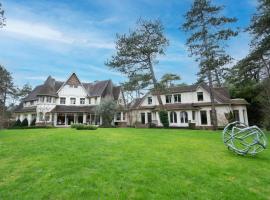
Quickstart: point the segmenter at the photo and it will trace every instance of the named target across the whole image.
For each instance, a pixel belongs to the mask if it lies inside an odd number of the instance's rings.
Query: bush
[[[75,124],[75,123],[71,125],[71,128],[76,128],[84,126],[84,124]]]
[[[98,127],[91,125],[81,125],[83,126],[79,126],[75,129],[80,130],[96,130]]]
[[[21,122],[19,118],[13,125],[12,127],[20,127],[21,126]]]
[[[33,119],[30,125],[33,126],[37,125],[36,124],[36,119]]]
[[[159,111],[160,120],[163,125],[164,128],[169,128],[169,127],[168,112],[163,110],[161,111]]]
[[[28,126],[28,122],[27,118],[26,118],[22,121],[21,126],[24,127]]]
[[[150,123],[149,126],[149,128],[157,128],[157,125],[154,123]]]

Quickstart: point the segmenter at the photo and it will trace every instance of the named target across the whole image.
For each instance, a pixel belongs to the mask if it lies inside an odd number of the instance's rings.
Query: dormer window
[[[71,104],[75,105],[76,103],[76,98],[70,98],[70,104]]]
[[[204,92],[197,92],[197,100],[199,101],[203,101],[204,100],[203,93]]]
[[[172,95],[166,95],[166,103],[171,103],[172,99]]]
[[[148,105],[151,105],[152,103],[152,97],[148,97]]]
[[[174,103],[181,103],[181,94],[174,94]]]

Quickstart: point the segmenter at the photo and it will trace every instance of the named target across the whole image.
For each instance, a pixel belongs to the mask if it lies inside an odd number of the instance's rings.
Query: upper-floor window
[[[172,97],[172,95],[166,95],[166,103],[171,103]]]
[[[70,88],[77,88],[79,86],[75,85],[69,85]]]
[[[40,98],[40,102],[44,102],[45,101],[45,97],[43,96],[41,97]]]
[[[56,98],[54,97],[52,99],[54,104],[55,102],[56,104]]]
[[[97,97],[95,97],[95,104],[97,104]]]
[[[34,105],[34,101],[30,101],[30,105]]]
[[[152,97],[148,97],[148,103],[149,105],[152,104]]]
[[[119,99],[118,102],[120,104],[122,104],[123,100],[122,102],[122,99]]]
[[[47,102],[50,103],[52,102],[52,97],[47,97]]]
[[[60,104],[66,104],[66,98],[62,97],[60,99]]]
[[[76,98],[70,98],[70,104],[76,104]]]
[[[80,98],[80,104],[85,104],[85,98]]]
[[[199,101],[203,101],[204,100],[203,93],[204,92],[197,92],[197,100]]]
[[[176,103],[180,103],[181,101],[181,94],[174,94],[174,102]]]

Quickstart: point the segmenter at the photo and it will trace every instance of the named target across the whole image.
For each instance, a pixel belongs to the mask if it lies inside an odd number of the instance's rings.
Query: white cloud
[[[115,45],[111,42],[105,40],[107,39],[95,37],[92,33],[89,37],[90,39],[81,36],[81,38],[79,33],[75,33],[74,36],[68,34],[63,31],[59,30],[56,28],[45,24],[19,20],[15,19],[9,19],[8,21],[8,25],[5,27],[4,31],[11,33],[16,34],[17,38],[23,39],[25,37],[42,40],[46,40],[48,41],[61,43],[69,45],[75,45],[89,47],[93,48],[108,49],[113,49]]]

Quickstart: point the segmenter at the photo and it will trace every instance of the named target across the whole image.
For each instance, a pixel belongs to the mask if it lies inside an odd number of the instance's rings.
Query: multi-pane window
[[[70,98],[70,104],[76,104],[76,98]]]
[[[234,118],[235,121],[240,121],[239,112],[239,110],[233,110]]]
[[[147,116],[148,123],[152,123],[152,114],[153,113],[149,112],[148,111]]]
[[[177,113],[175,112],[170,112],[170,123],[177,123]]]
[[[201,119],[201,124],[203,125],[207,125],[207,112],[205,111],[200,111]]]
[[[66,98],[62,97],[60,99],[60,104],[66,104]]]
[[[181,123],[188,123],[188,113],[185,111],[184,111],[180,113],[180,119]]]
[[[44,102],[45,98],[43,95],[41,98],[40,96],[40,102]]]
[[[192,111],[192,120],[195,120],[196,118],[196,111]]]
[[[52,99],[52,97],[47,97],[47,102],[50,103],[51,103]]]
[[[85,104],[85,98],[80,98],[80,104]]]
[[[116,120],[120,121],[121,119],[121,112],[117,112],[116,115]]]
[[[145,124],[145,113],[141,113],[141,123],[144,124]]]
[[[181,94],[174,94],[174,102],[176,103],[180,103],[181,101]]]
[[[148,103],[149,105],[152,104],[152,97],[148,97]]]
[[[197,100],[199,101],[203,101],[204,100],[203,93],[204,92],[197,92]]]
[[[166,103],[171,103],[172,99],[172,95],[166,95]]]

